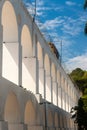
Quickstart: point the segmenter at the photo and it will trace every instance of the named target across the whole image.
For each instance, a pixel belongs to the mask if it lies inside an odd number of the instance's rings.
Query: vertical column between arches
[[[45,99],[49,101],[50,103],[52,100],[52,83],[51,72],[51,68],[49,56],[46,54],[45,55],[44,60],[45,74]]]
[[[42,53],[44,53],[39,41],[37,41],[37,52],[38,64],[39,78],[39,93],[43,96],[41,97],[45,98],[45,92],[44,94],[45,88],[45,75],[44,62],[44,54]],[[38,40],[38,39],[37,38],[37,40]]]

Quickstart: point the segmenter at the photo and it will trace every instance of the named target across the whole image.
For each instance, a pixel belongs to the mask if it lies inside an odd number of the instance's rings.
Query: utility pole
[[[60,66],[62,63],[62,40],[61,39],[59,40],[58,41],[60,45],[59,44],[60,48],[59,46],[60,49],[60,52],[59,57],[60,55],[59,61],[60,59]]]
[[[61,49],[60,61],[60,62],[62,66],[62,39],[60,43]]]
[[[33,23],[35,21],[36,13],[36,9],[37,5],[36,0],[35,1],[35,9],[33,19]]]

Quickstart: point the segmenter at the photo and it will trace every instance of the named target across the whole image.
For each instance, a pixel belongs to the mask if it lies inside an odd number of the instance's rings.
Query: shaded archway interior
[[[36,116],[35,111],[35,109],[32,102],[30,101],[28,101],[25,108],[25,123],[29,125],[34,125],[35,123]]]
[[[28,26],[27,25],[23,25],[22,31],[21,34],[21,38],[22,52],[22,86],[23,86],[29,90],[32,90],[30,91],[34,92],[34,90],[32,86],[35,86],[33,84],[34,82],[32,68],[31,70],[32,64],[32,53],[33,55],[32,49],[32,45],[31,34]]]
[[[20,109],[18,101],[16,95],[12,92],[11,91],[7,97],[5,105],[4,115],[5,121],[8,121],[10,123],[19,123],[20,121]]]

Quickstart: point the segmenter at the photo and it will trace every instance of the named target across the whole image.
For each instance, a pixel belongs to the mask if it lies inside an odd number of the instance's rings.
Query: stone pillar
[[[68,108],[68,112],[70,112],[70,107],[71,109],[70,105],[71,99],[70,101],[70,96],[68,96],[68,101],[69,107]]]
[[[66,107],[66,106],[67,98],[66,100],[67,96],[66,95],[67,95],[65,91],[65,112],[66,110],[67,112]]]
[[[66,98],[66,95],[64,90],[62,90],[62,105],[64,106],[62,106],[65,111]]]
[[[57,107],[58,105],[58,82],[57,84]]]
[[[62,103],[61,92],[62,91],[61,87],[58,87],[58,105],[61,109],[62,105],[60,104]]]
[[[39,69],[39,92],[45,100],[45,75],[44,62],[44,50],[42,48],[42,57],[39,58],[39,56],[38,56],[38,60],[39,66],[38,65]],[[37,48],[37,52],[38,54],[39,55],[39,50]]]
[[[45,92],[46,100],[50,102],[53,102],[52,91],[52,79],[51,75],[46,75],[45,73],[45,84],[46,82],[45,87]]]
[[[0,26],[0,78],[2,75],[2,53],[3,41],[3,29],[1,25]]]
[[[8,123],[8,130],[13,130],[11,129],[16,130],[27,130],[27,126],[24,124],[20,124],[12,123]]]
[[[36,37],[35,32],[32,32],[32,43],[33,43],[33,58],[35,58],[36,59],[36,70],[35,70],[36,71],[36,94],[39,94],[39,62],[38,62],[38,58],[37,58],[37,37]],[[33,26],[34,27],[34,26]],[[33,31],[33,30],[32,31]]]
[[[70,117],[67,118],[68,125],[68,129],[71,129],[70,124]]]
[[[69,98],[68,100],[68,94],[66,94],[66,110],[68,113],[68,106],[69,106],[68,102]]]
[[[28,130],[43,130],[44,129],[43,126],[38,126],[40,125],[36,126],[29,126],[28,124],[27,129]]]
[[[19,50],[18,48],[18,85],[21,86],[22,86],[22,47],[20,43],[18,45]]]
[[[45,100],[45,71],[43,67],[40,67],[39,70],[39,92],[42,96]]]
[[[68,111],[68,100],[67,102],[68,98],[67,100],[68,87],[67,78],[65,81],[65,110]]]
[[[57,101],[58,103],[57,98],[57,90],[58,92],[57,87],[57,82],[56,81],[52,81],[52,85],[53,97],[53,104],[57,105]]]
[[[61,112],[60,114],[60,127],[62,130],[63,126],[63,122]]]
[[[8,123],[4,121],[0,121],[0,130],[8,130]]]
[[[53,127],[48,127],[47,130],[55,130],[57,128]]]
[[[61,107],[63,110],[63,89],[61,85]]]

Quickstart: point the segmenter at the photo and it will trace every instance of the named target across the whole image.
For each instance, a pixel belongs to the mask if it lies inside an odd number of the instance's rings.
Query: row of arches
[[[65,102],[64,98],[66,95],[69,96],[73,97],[73,99],[71,99],[73,103],[76,102],[76,95],[69,95],[71,88],[71,86],[65,85],[65,81],[68,82],[67,80],[62,73],[61,67],[58,68],[59,64],[55,65],[55,63],[52,59],[52,54],[50,50],[48,45],[45,45],[47,44],[43,42],[43,37],[41,40],[41,36],[37,28],[33,22],[32,24],[32,19],[29,15],[29,18],[26,17],[26,13],[24,16],[24,13],[23,6],[18,4],[17,6],[14,1],[6,0],[3,0],[1,4],[1,9],[0,13],[1,19],[1,24],[3,29],[2,32],[3,36],[2,40],[3,44],[2,48],[3,52],[2,61],[2,76],[9,80],[18,85],[20,85],[27,89],[32,91],[34,94],[38,93],[42,94],[42,97],[49,101],[54,103],[56,106],[58,103],[58,97],[59,99],[59,105],[61,108],[61,102]],[[61,101],[62,90],[64,92],[64,96],[62,96],[63,101]],[[61,88],[61,89],[58,96],[58,87]],[[69,102],[70,101],[66,101],[68,106]],[[73,104],[70,104],[70,108],[71,106]],[[66,100],[68,99],[67,97]]]
[[[7,95],[5,102],[4,108],[4,112],[3,117],[4,121],[8,123],[8,130],[10,130],[10,126],[12,130],[13,129],[18,125],[21,124],[27,125],[27,128],[31,127],[33,130],[34,126],[36,130],[38,128],[36,127],[42,126],[42,128],[45,128],[46,127],[50,129],[53,128],[73,128],[73,122],[70,118],[70,117],[67,113],[63,111],[58,108],[56,108],[52,105],[47,103],[42,105],[38,104],[37,101],[33,102],[33,100],[35,100],[32,94],[31,93],[31,97],[32,99],[23,100],[24,99],[23,95],[20,94],[20,97],[21,95],[23,99],[20,100],[19,96],[18,98],[17,95],[12,91],[10,91]],[[27,97],[30,94],[29,91]],[[21,103],[22,100],[22,104]],[[23,109],[22,107],[23,105]],[[46,115],[45,113],[46,111]],[[15,129],[17,130],[17,128]]]
[[[29,98],[29,101],[26,102],[23,114],[22,114],[21,110],[22,110],[19,102],[15,93],[14,92],[10,92],[7,97],[6,100],[4,108],[4,120],[8,122],[9,123],[18,123],[25,122],[23,123],[31,125],[35,123],[36,115],[36,111],[35,108],[36,110],[35,106]],[[24,117],[24,121],[20,118],[22,118],[23,115]]]

